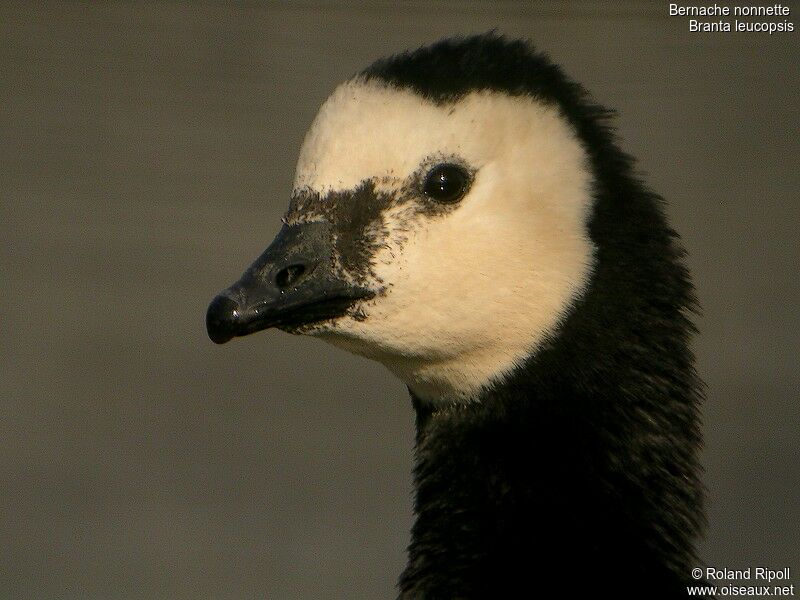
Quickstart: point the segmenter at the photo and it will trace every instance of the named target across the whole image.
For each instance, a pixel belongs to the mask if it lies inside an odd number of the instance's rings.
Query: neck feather
[[[561,379],[545,386],[530,371],[519,374],[475,403],[433,408],[416,400],[418,420],[415,521],[408,566],[400,584],[409,597],[462,597],[494,592],[521,593],[530,582],[530,568],[535,565],[564,582],[577,570],[594,586],[618,589],[624,564],[626,580],[677,591],[694,564],[693,539],[702,523],[696,461],[697,434],[692,419],[683,418],[693,413],[691,401],[673,391],[667,400],[674,406],[683,401],[684,417],[651,410],[655,398],[642,399],[632,390],[609,385],[587,389],[578,381]],[[640,381],[634,387],[651,387],[652,383]]]

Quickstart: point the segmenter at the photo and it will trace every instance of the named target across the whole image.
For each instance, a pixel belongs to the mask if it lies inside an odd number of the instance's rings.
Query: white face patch
[[[482,388],[497,381],[533,353],[546,336],[554,332],[574,300],[586,286],[593,262],[593,246],[587,231],[592,182],[587,156],[572,128],[556,108],[531,98],[486,91],[470,93],[455,103],[438,106],[409,91],[357,79],[341,85],[324,104],[307,135],[300,154],[295,181],[295,195],[316,198],[345,194],[368,185],[375,193],[401,199],[381,207],[378,224],[371,226],[378,242],[370,249],[368,284],[378,292],[375,298],[361,302],[351,314],[305,330],[353,352],[379,360],[395,373],[421,398],[440,403],[474,398]],[[473,176],[467,194],[454,206],[438,207],[418,192],[418,182],[427,170],[443,161],[464,165]],[[296,210],[287,218],[302,220],[302,211]]]

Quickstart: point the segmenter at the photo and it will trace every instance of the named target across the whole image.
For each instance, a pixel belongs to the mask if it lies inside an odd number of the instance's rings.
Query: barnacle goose
[[[632,158],[618,148],[605,110],[554,64],[528,44],[491,34],[446,40],[376,62],[337,88],[322,106],[302,145],[289,207],[278,236],[240,279],[213,300],[206,315],[209,335],[217,344],[270,327],[316,337],[383,363],[408,386],[416,415],[415,518],[407,565],[399,580],[400,598],[684,597],[696,559],[694,541],[704,524],[698,460],[700,387],[689,346],[694,295],[676,233],[666,224],[661,199],[635,176]]]

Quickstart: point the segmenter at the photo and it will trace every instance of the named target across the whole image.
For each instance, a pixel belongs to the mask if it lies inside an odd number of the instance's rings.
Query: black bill
[[[334,274],[332,255],[333,238],[330,225],[325,222],[312,222],[298,225],[284,226],[268,249],[248,268],[239,281],[220,293],[211,303],[207,312],[206,322],[209,337],[216,343],[224,343],[237,336],[241,336],[272,327],[291,329],[312,323],[342,316],[355,301],[370,297],[371,292],[342,280]]]

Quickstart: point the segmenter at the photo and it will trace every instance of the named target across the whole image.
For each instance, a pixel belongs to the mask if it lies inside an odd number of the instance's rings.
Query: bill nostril
[[[302,264],[296,264],[285,267],[278,272],[275,277],[275,283],[279,289],[284,290],[294,285],[297,285],[303,278],[306,272],[306,267]]]

